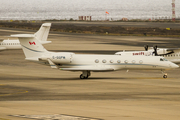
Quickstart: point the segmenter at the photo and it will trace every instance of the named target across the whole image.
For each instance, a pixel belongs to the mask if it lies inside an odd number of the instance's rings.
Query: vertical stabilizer
[[[42,24],[39,30],[34,34],[37,40],[43,41],[47,41],[48,35],[50,30],[51,24],[52,23],[45,23],[43,24]]]
[[[30,58],[37,58],[37,59],[43,55],[48,52],[36,38],[35,35],[25,34],[19,34],[15,35],[10,35],[13,37],[17,37],[19,40],[22,47],[24,53],[27,59]]]

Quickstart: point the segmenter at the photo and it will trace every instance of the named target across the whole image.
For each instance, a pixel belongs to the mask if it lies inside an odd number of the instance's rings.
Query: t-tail
[[[19,40],[22,47],[24,53],[27,60],[38,61],[38,57],[39,58],[49,53],[42,45],[40,41],[43,40],[47,40],[47,38],[51,24],[50,23],[47,23],[43,24],[39,30],[39,31],[34,34],[21,34],[11,35],[11,37],[17,37]]]
[[[49,33],[51,25],[51,23],[45,23],[43,24],[42,24],[39,30],[34,34],[37,39],[40,40],[41,45],[42,44],[51,43],[51,41],[47,41],[47,40]]]

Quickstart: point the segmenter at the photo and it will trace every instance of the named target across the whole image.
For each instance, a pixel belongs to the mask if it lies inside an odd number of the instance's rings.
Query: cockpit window
[[[164,61],[169,61],[167,59],[163,58]]]
[[[168,61],[168,60],[164,58],[160,58],[160,61]]]

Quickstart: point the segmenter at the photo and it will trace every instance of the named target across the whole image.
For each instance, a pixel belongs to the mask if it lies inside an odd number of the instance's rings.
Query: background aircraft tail
[[[45,23],[43,24],[42,24],[39,30],[34,34],[37,39],[41,41],[47,41],[47,40],[49,33],[51,25],[51,23]]]

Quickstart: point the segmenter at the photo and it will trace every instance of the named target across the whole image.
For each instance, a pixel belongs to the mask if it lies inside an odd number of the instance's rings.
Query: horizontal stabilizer
[[[167,52],[168,51],[180,50],[179,48],[167,48]]]
[[[51,27],[51,23],[45,23],[41,25],[43,26],[41,27]]]
[[[38,41],[42,44],[47,44],[53,42],[51,41]]]
[[[9,36],[11,37],[24,38],[34,38],[36,36],[33,34],[16,34],[14,35]]]
[[[91,68],[93,67],[89,68],[88,67],[86,68],[60,68],[60,70],[69,71],[91,71],[98,72],[102,72],[105,71],[103,72],[108,71],[114,71],[114,69],[112,68]]]

